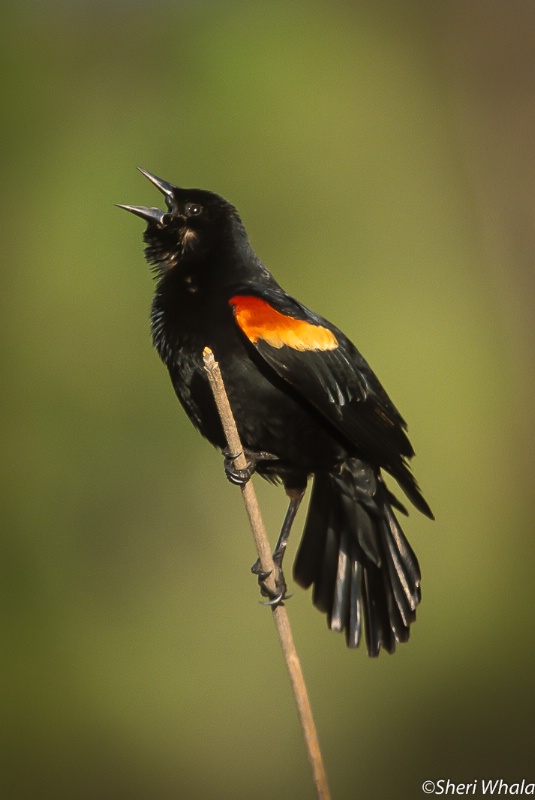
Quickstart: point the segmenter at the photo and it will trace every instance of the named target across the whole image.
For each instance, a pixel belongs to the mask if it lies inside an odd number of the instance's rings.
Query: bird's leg
[[[245,468],[240,469],[236,468],[235,463],[236,460],[242,453],[231,453],[228,447],[223,450],[225,474],[230,482],[236,485],[242,486],[247,483],[255,472],[258,462],[269,460],[276,460],[278,457],[266,452],[255,452],[244,449],[243,453],[247,463]]]
[[[300,489],[286,489],[287,494],[290,498],[290,502],[283,523],[276,547],[273,553],[273,559],[275,566],[276,573],[275,578],[275,584],[276,588],[274,592],[267,587],[265,582],[270,573],[261,570],[259,560],[252,566],[251,571],[258,576],[258,581],[262,595],[269,598],[264,604],[274,606],[278,605],[290,596],[286,595],[287,587],[282,568],[282,564],[292,526],[299,507],[305,492],[305,488]]]

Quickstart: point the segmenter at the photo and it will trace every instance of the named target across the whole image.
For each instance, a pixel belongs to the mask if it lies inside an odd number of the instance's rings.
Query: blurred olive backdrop
[[[310,798],[313,792],[291,697],[269,612],[261,608],[249,566],[255,558],[239,492],[225,481],[220,456],[190,428],[151,344],[147,320],[153,284],[142,256],[142,222],[114,208],[113,203],[158,204],[162,198],[134,168],[138,164],[173,182],[213,189],[238,205],[256,250],[287,289],[341,326],[360,347],[410,423],[415,471],[438,519],[434,524],[413,513],[404,525],[423,565],[423,601],[410,643],[372,662],[363,651],[349,652],[299,588],[289,606],[335,798],[418,798],[424,779],[534,779],[533,448],[535,81],[533,70],[535,7],[524,2],[319,2],[97,2],[22,2],[4,4],[2,39],[3,364],[2,620],[1,797],[10,800],[41,798],[224,798]],[[283,491],[259,485],[266,521],[274,539],[286,505]]]

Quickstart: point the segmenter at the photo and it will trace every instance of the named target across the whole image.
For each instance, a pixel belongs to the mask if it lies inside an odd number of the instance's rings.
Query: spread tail
[[[357,459],[351,459],[343,465],[340,473],[316,473],[303,536],[294,565],[294,578],[304,589],[313,584],[313,602],[318,609],[326,614],[329,627],[336,631],[345,631],[348,647],[358,647],[364,629],[369,656],[378,656],[381,647],[393,654],[397,642],[407,641],[420,599],[420,572],[418,562],[394,514],[393,507],[406,514],[405,509],[387,489],[378,470]]]

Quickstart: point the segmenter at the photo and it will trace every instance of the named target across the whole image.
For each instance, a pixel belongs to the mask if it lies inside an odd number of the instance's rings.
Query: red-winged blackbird
[[[218,360],[241,439],[252,469],[269,480],[281,480],[291,501],[274,557],[279,569],[280,592],[271,602],[285,600],[285,585],[280,567],[289,531],[310,475],[315,478],[302,540],[294,566],[295,581],[306,589],[313,583],[313,603],[326,615],[331,630],[345,630],[348,645],[355,648],[360,642],[363,620],[369,656],[377,656],[381,647],[392,654],[396,643],[406,641],[421,597],[419,564],[392,510],[408,513],[383,482],[381,468],[393,476],[415,506],[428,517],[434,518],[406,461],[414,455],[404,421],[364,358],[339,329],[286,294],[254,253],[237,210],[223,198],[205,190],[180,188],[140,169],[164,195],[168,212],[151,207],[121,206],[148,222],[144,237],[147,261],[154,267],[157,282],[151,317],[153,342],[168,370],[176,393],[191,421],[213,444],[225,451],[226,441],[203,365],[203,349],[209,346]],[[233,468],[232,457],[226,459],[227,476],[236,481],[248,478]]]

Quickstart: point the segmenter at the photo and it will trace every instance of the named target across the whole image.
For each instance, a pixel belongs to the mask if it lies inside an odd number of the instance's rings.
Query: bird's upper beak
[[[165,216],[166,212],[154,207],[146,207],[118,204],[117,207],[122,208],[144,219],[149,222],[153,221],[161,225]],[[177,188],[172,184],[156,176],[148,171],[138,167],[138,170],[154,184],[164,196],[169,210],[172,206],[174,197],[174,190]]]

